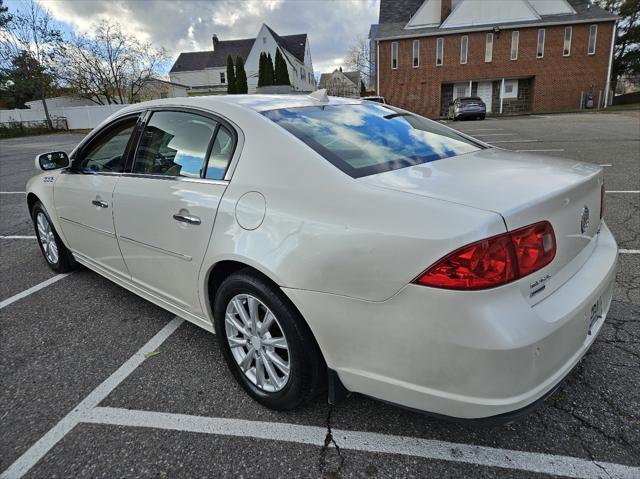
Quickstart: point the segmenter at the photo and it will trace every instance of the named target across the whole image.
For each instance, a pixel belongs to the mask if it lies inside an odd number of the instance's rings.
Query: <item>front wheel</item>
[[[36,202],[32,210],[32,218],[36,234],[41,251],[50,268],[58,273],[66,273],[73,270],[77,265],[71,253],[66,247],[60,238],[52,224],[50,219],[43,205],[39,202]]]
[[[217,292],[214,305],[214,318],[217,339],[232,374],[253,399],[268,407],[278,410],[291,410],[313,398],[321,391],[326,373],[326,368],[317,344],[302,317],[282,292],[263,277],[249,270],[242,270],[227,278],[220,286]]]

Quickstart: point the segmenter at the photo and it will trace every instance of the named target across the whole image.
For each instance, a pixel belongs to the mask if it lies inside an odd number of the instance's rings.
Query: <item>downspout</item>
[[[504,90],[505,80],[503,77],[501,82],[500,99],[500,113],[502,116],[503,112],[503,100]]]
[[[380,55],[379,54],[379,42],[380,41],[376,40],[376,95],[380,97],[380,72],[379,63],[380,65],[379,59]]]
[[[608,106],[609,95],[611,80],[612,65],[614,52],[616,35],[617,31],[617,20],[614,24],[611,43],[610,56],[607,75],[605,93],[604,108],[606,109]]]

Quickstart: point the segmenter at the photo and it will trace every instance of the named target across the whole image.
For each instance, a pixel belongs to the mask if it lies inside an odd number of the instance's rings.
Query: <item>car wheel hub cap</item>
[[[276,392],[282,390],[288,382],[290,374],[290,361],[288,344],[283,331],[276,317],[267,306],[254,296],[247,294],[239,294],[232,298],[228,304],[225,313],[225,332],[233,357],[243,373],[251,383],[260,389],[269,392]]]
[[[36,225],[38,234],[38,238],[43,250],[45,257],[49,263],[54,264],[58,262],[59,255],[58,248],[53,230],[47,218],[42,212],[38,212],[36,219]]]

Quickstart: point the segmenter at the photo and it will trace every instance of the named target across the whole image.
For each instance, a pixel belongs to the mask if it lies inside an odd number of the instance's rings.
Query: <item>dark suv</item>
[[[448,118],[452,119],[455,121],[461,119],[479,119],[484,120],[486,116],[486,106],[480,97],[460,97],[450,103]]]

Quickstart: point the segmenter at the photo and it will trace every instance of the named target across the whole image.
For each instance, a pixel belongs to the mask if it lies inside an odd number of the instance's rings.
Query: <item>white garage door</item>
[[[492,112],[492,81],[486,82],[479,82],[478,84],[477,95],[483,100],[486,105],[486,109],[487,113]]]

